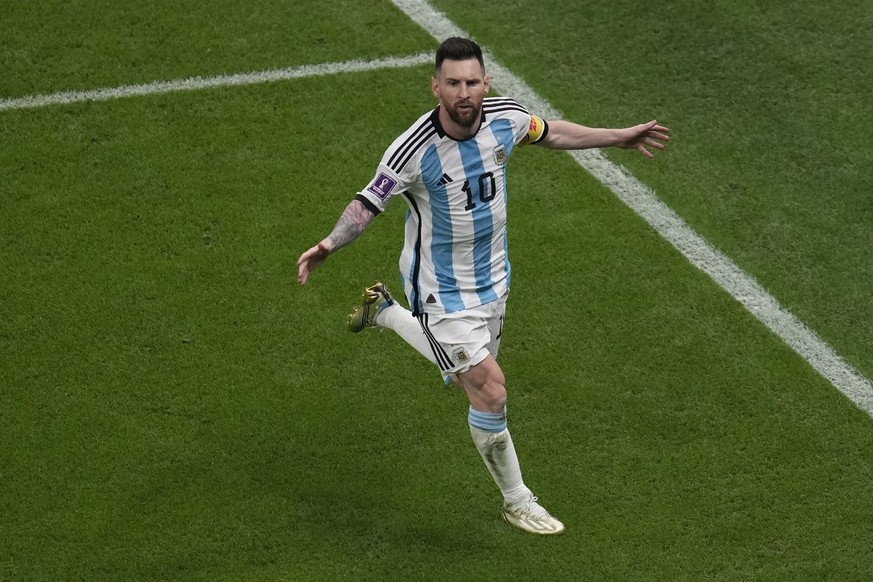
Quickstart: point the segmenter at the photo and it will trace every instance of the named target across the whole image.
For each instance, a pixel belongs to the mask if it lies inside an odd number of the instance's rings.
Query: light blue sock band
[[[488,432],[497,433],[502,431],[507,428],[506,409],[500,413],[479,412],[470,407],[468,417],[468,423],[474,427]]]

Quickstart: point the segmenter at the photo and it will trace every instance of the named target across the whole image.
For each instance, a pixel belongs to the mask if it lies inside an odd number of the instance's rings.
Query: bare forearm
[[[619,140],[615,130],[603,128],[593,128],[562,120],[548,120],[549,132],[540,144],[545,147],[553,149],[583,149],[609,147],[617,145]]]
[[[374,213],[369,210],[358,200],[353,200],[345,209],[331,233],[315,246],[302,253],[297,262],[298,268],[298,281],[300,285],[305,285],[309,279],[310,273],[323,264],[330,254],[357,238],[375,217]]]
[[[374,219],[374,214],[369,210],[358,200],[352,200],[343,212],[331,233],[327,236],[324,242],[327,244],[327,248],[332,252],[342,247],[356,239],[370,223]]]
[[[651,121],[624,128],[591,128],[574,123],[560,120],[549,120],[549,130],[544,139],[538,143],[548,148],[570,150],[594,148],[616,147],[627,149],[635,149],[641,154],[648,158],[653,158],[653,150],[663,150],[667,141],[670,139],[668,127],[658,124],[656,120]]]

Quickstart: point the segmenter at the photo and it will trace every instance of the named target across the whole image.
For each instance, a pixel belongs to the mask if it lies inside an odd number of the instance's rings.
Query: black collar
[[[476,131],[470,138],[464,139],[458,139],[453,137],[446,132],[439,118],[440,104],[431,113],[430,119],[440,138],[448,138],[458,142],[468,141],[469,140],[475,138],[485,121],[484,104],[481,110],[480,123]]]

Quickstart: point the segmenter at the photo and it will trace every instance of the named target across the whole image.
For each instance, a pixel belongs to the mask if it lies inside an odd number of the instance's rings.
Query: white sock
[[[529,498],[532,493],[526,486],[523,481],[517,456],[509,431],[505,428],[500,432],[490,432],[470,425],[471,435],[476,446],[491,475],[503,494],[505,504],[509,505],[520,500]]]
[[[424,333],[418,320],[413,316],[411,312],[396,302],[383,310],[378,315],[375,322],[379,326],[395,331],[398,335],[432,363],[437,364],[433,351]]]

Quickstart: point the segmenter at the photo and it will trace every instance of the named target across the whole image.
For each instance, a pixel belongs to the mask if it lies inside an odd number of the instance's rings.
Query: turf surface
[[[392,206],[356,244],[333,257],[304,290],[293,286],[296,256],[328,232],[351,195],[369,179],[386,144],[431,104],[426,67],[0,113],[0,261],[0,533],[0,580],[333,580],[337,579],[798,580],[869,580],[873,572],[873,423],[565,155],[528,148],[513,156],[510,172],[510,233],[514,283],[500,359],[509,378],[510,422],[527,481],[569,529],[558,539],[534,539],[500,522],[497,494],[466,432],[466,399],[391,333],[347,334],[343,316],[363,286],[380,277],[395,288],[404,208]],[[862,4],[798,3],[791,10],[726,3],[704,10],[691,3],[583,3],[572,9],[554,0],[534,3],[435,2],[571,118],[594,125],[631,123],[655,115],[674,128],[675,142],[654,162],[612,152],[696,228],[761,281],[869,377],[873,375],[869,183],[863,94],[871,80],[862,63],[870,43]],[[256,9],[215,2],[207,9],[155,1],[132,7],[80,1],[6,7],[0,37],[0,97],[430,51],[435,43],[387,2],[328,2],[316,14],[308,3],[260,3]]]

